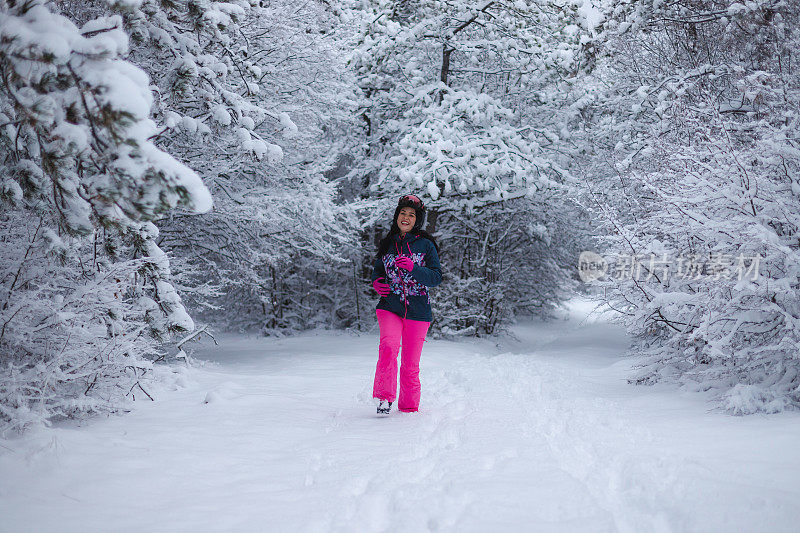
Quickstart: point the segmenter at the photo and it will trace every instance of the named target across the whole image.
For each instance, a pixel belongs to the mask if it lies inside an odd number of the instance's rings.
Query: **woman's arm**
[[[428,240],[429,246],[425,256],[426,266],[415,264],[411,274],[417,281],[428,287],[434,287],[441,283],[442,279],[442,273],[437,251],[432,242]]]
[[[379,278],[385,278],[386,274],[384,265],[382,257],[378,257],[375,261],[373,266],[373,270],[371,276],[371,282],[373,282]]]

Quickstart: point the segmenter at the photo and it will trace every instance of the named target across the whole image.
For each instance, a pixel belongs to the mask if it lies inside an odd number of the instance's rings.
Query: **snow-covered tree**
[[[177,210],[157,222],[161,245],[171,254],[174,276],[195,317],[222,326],[273,329],[318,325],[318,314],[295,307],[295,302],[305,301],[308,310],[328,305],[338,288],[316,293],[321,299],[310,305],[304,284],[281,284],[277,278],[316,277],[321,270],[350,269],[344,260],[352,248],[354,219],[348,206],[335,205],[336,190],[323,175],[333,164],[352,118],[353,84],[343,63],[341,27],[336,6],[313,2],[298,6],[290,2],[161,2],[148,1],[121,7],[132,42],[130,60],[145,69],[157,85],[154,113],[159,130],[154,143],[178,156],[199,173],[214,196],[214,209],[200,218]],[[105,2],[71,4],[75,17],[108,9]]]
[[[583,110],[594,132],[598,156],[587,187],[610,233],[606,241],[615,274],[604,282],[610,304],[624,312],[630,330],[638,341],[636,349],[650,355],[637,378],[641,383],[672,377],[704,390],[714,389],[730,412],[775,411],[800,405],[800,280],[800,232],[798,114],[800,107],[800,76],[795,55],[800,39],[797,3],[766,1],[740,3],[723,1],[662,3],[636,0],[617,4],[606,14],[603,58],[598,64],[596,97]]]
[[[336,148],[352,119],[353,87],[342,60],[337,9],[322,3],[225,1],[178,0],[166,3],[155,0],[145,0],[125,17],[135,44],[130,58],[149,72],[158,86],[155,113],[160,130],[155,142],[178,156],[201,175],[214,196],[214,210],[198,218],[178,211],[158,222],[164,247],[169,250],[185,296],[199,317],[217,324],[269,330],[308,327],[319,324],[316,308],[327,307],[336,290],[331,286],[309,294],[305,282],[289,283],[289,279],[313,278],[343,262],[352,249],[355,220],[348,206],[335,205],[336,190],[322,175],[335,163]]]
[[[440,315],[450,331],[468,333],[491,332],[512,317],[514,309],[531,311],[526,303],[541,298],[540,312],[549,308],[570,282],[567,270],[578,250],[552,236],[570,233],[574,217],[567,198],[573,182],[569,170],[572,153],[579,149],[570,139],[568,107],[573,99],[572,80],[580,68],[580,52],[591,40],[585,18],[577,6],[562,2],[430,1],[353,3],[362,37],[351,58],[363,96],[361,113],[366,135],[351,176],[363,188],[365,228],[372,228],[392,212],[390,203],[401,194],[413,192],[425,198],[430,208],[428,230],[440,234],[445,264],[458,266],[437,292]],[[534,284],[530,269],[513,271],[520,276],[513,282],[497,273],[512,266],[511,253],[519,252],[518,260],[536,263],[536,270],[556,269]],[[521,223],[509,226],[511,218]]]
[[[149,356],[157,355],[157,345],[173,333],[190,331],[194,326],[171,282],[170,262],[156,242],[158,230],[152,222],[178,206],[191,213],[210,210],[211,196],[197,174],[152,143],[158,129],[150,117],[153,99],[147,74],[124,59],[130,45],[119,15],[87,19],[80,27],[57,11],[57,5],[44,1],[0,2],[0,158],[1,207],[0,212],[0,388],[0,419],[4,427],[19,428],[48,418],[114,408],[123,396],[145,392],[139,380],[150,368]]]

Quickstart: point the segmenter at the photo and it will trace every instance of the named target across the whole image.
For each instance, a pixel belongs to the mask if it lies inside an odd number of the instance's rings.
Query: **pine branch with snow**
[[[1,348],[6,357],[2,377],[3,424],[15,428],[54,417],[114,408],[126,394],[118,394],[132,378],[135,384],[149,369],[148,357],[157,354],[157,342],[174,333],[194,328],[170,281],[169,260],[155,242],[159,232],[152,222],[176,207],[195,213],[211,209],[211,195],[196,173],[153,144],[157,128],[150,116],[153,101],[147,74],[124,59],[130,42],[117,15],[89,19],[80,27],[56,11],[57,6],[42,0],[4,6],[0,30],[1,109],[0,152],[4,160],[2,171],[4,244]]]

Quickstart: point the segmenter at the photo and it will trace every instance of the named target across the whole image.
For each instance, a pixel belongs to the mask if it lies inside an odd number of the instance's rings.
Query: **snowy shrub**
[[[577,283],[574,274],[574,260],[583,246],[582,232],[573,232],[580,225],[561,217],[574,211],[563,204],[559,194],[506,201],[490,210],[444,210],[439,213],[440,236],[448,247],[443,249],[442,259],[448,266],[444,282],[436,290],[433,299],[434,309],[438,318],[434,326],[448,334],[492,335],[503,331],[517,315],[549,315],[561,301],[565,300]]]
[[[600,157],[593,169],[593,182],[587,185],[610,234],[603,242],[621,274],[603,283],[610,305],[623,312],[630,331],[638,340],[637,351],[648,356],[635,380],[677,379],[701,389],[717,391],[726,409],[738,414],[800,407],[800,201],[800,146],[797,140],[800,78],[793,56],[800,41],[797,8],[789,3],[759,2],[656,3],[635,1],[619,5],[606,19],[606,56],[594,74],[603,88],[583,112],[591,118]],[[628,264],[632,254],[638,254],[638,264]]]
[[[5,429],[18,429],[56,417],[70,417],[118,408],[125,398],[148,394],[142,385],[153,365],[148,357],[159,353],[158,345],[145,314],[154,312],[153,320],[164,320],[154,300],[144,296],[137,298],[130,293],[133,280],[144,265],[144,259],[120,261],[93,268],[92,262],[82,265],[81,259],[91,257],[94,243],[89,240],[67,237],[57,244],[64,259],[56,258],[50,240],[42,236],[42,219],[31,213],[6,210],[0,220],[4,247],[2,257],[3,292],[9,296],[3,302],[3,326],[0,338],[3,354],[0,376],[0,418]],[[143,299],[151,302],[154,309],[143,303]],[[153,329],[159,330],[161,325],[153,324]]]

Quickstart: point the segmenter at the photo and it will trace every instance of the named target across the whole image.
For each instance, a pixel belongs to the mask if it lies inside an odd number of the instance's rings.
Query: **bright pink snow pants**
[[[398,410],[406,412],[418,411],[421,388],[419,377],[419,362],[424,341],[430,322],[405,319],[389,311],[378,309],[376,311],[380,332],[378,359],[373,389],[373,398],[395,402],[397,388],[397,356],[402,342],[400,377],[400,391],[398,403]]]

